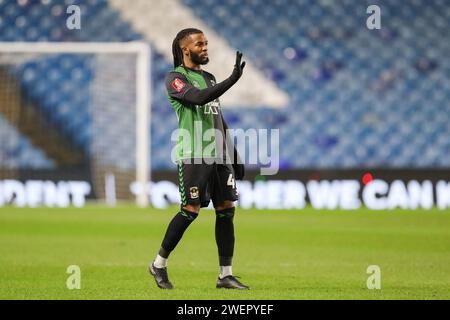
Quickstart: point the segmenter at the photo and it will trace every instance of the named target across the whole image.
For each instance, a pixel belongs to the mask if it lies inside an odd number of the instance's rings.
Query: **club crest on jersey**
[[[177,78],[175,78],[172,83],[172,87],[178,92],[181,92],[182,90],[186,85],[181,79]]]
[[[195,199],[199,197],[199,192],[198,187],[191,187],[190,189],[190,193],[191,199]]]
[[[199,88],[200,88],[200,87],[199,83],[195,80],[192,80],[192,83],[194,87]]]

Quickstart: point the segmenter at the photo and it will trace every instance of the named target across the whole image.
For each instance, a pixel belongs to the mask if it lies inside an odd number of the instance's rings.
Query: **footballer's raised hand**
[[[237,51],[236,54],[236,60],[233,71],[232,76],[232,78],[236,81],[242,76],[244,67],[245,67],[246,63],[245,61],[241,62],[243,54],[241,52]]]

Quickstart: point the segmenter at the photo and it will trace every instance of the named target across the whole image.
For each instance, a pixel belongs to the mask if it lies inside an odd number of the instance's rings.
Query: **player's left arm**
[[[210,102],[215,100],[221,96],[227,91],[239,80],[243,73],[246,62],[242,62],[242,54],[238,51],[236,54],[236,61],[232,73],[228,78],[217,84],[211,87],[203,89],[199,89],[192,86],[186,92],[184,95],[184,100],[189,103],[199,105],[203,105]]]

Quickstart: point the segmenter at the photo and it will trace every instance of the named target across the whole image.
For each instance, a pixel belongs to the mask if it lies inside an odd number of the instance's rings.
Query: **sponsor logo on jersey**
[[[204,106],[204,114],[212,114],[217,115],[220,108],[220,104],[218,100],[217,99],[209,103]]]
[[[186,85],[181,79],[177,78],[175,78],[172,83],[172,87],[178,92],[181,92],[182,90]]]

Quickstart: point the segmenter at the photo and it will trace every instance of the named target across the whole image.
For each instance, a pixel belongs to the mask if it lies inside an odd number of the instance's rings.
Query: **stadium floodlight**
[[[151,95],[150,72],[151,53],[149,45],[144,42],[102,43],[92,42],[0,42],[0,116],[17,126],[19,131],[28,129],[28,137],[57,167],[69,170],[83,162],[89,164],[96,196],[101,199],[105,193],[105,177],[111,178],[111,174],[116,177],[117,194],[119,198],[130,197],[130,182],[137,181],[140,187],[136,199],[137,204],[142,207],[147,206],[149,197],[147,188],[150,177],[150,107]],[[23,121],[19,118],[30,111],[35,123],[29,121],[28,128],[23,128]],[[40,140],[35,136],[44,136]],[[39,166],[31,163],[31,167]]]

